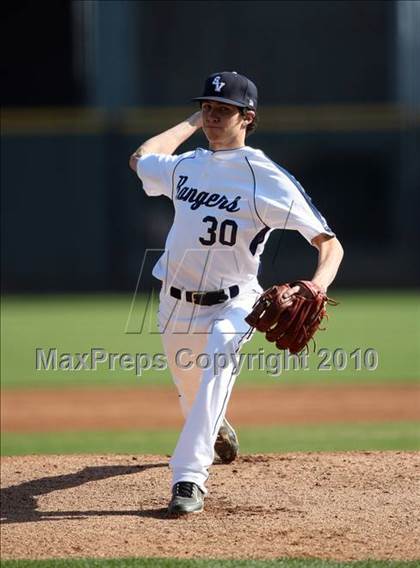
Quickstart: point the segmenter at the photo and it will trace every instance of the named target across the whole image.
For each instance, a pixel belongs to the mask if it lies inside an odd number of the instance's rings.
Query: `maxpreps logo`
[[[196,210],[201,206],[212,207],[216,207],[220,209],[224,209],[230,212],[235,212],[240,210],[238,204],[242,196],[237,196],[231,202],[226,196],[215,193],[210,194],[209,192],[203,191],[199,191],[198,189],[185,185],[189,177],[180,175],[176,190],[176,199],[186,202],[191,203],[191,209]]]

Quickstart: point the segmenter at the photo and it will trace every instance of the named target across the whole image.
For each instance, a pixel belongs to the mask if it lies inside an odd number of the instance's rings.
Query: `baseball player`
[[[163,195],[172,200],[175,211],[174,222],[166,240],[165,251],[153,269],[153,275],[162,281],[158,318],[159,326],[170,370],[177,389],[185,423],[170,462],[173,480],[169,513],[175,515],[202,511],[209,470],[216,452],[223,462],[231,462],[239,452],[236,433],[224,417],[238,370],[238,355],[242,345],[252,336],[252,330],[244,320],[263,291],[257,279],[260,257],[270,233],[275,229],[297,229],[318,251],[318,263],[312,282],[325,291],[334,279],[343,255],[342,248],[336,237],[295,178],[259,150],[245,145],[245,137],[255,128],[258,97],[256,85],[246,77],[235,72],[219,72],[206,78],[203,95],[194,99],[200,103],[200,110],[179,124],[144,142],[130,158],[130,166],[142,181],[144,190],[149,197]],[[201,128],[210,144],[208,149],[201,148],[177,155],[175,150]],[[291,303],[300,286],[293,286],[281,297],[286,304]]]

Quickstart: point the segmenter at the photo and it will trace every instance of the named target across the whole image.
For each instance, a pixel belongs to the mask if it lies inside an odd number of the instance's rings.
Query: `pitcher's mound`
[[[241,456],[233,465],[213,465],[208,485],[209,492],[203,513],[176,519],[166,517],[166,507],[170,494],[170,475],[167,456],[31,456],[2,458],[2,558],[95,557],[156,557],[245,558],[312,557],[346,560],[359,559],[420,559],[420,544],[417,539],[420,532],[420,454],[415,452],[347,452],[330,454],[324,453]]]

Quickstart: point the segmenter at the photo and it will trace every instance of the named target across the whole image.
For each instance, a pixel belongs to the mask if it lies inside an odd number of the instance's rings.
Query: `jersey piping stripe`
[[[311,199],[302,186],[296,179],[296,178],[285,169],[281,166],[273,161],[264,154],[268,161],[275,165],[294,185],[298,190],[305,200],[314,214],[321,223],[326,230],[333,234],[333,232],[322,215],[313,203]]]
[[[179,164],[183,161],[189,159],[193,159],[197,156],[194,155],[193,156],[189,156],[182,158],[175,164],[174,169],[172,175],[172,201],[174,201],[174,182],[175,172]]]
[[[230,152],[238,150],[250,149],[246,146],[242,146],[240,147],[234,148],[230,148],[217,150],[213,150],[209,149],[210,150],[203,149],[213,154],[225,152]]]
[[[277,256],[278,253],[280,249],[280,246],[286,230],[289,217],[294,204],[294,201],[292,201],[286,218],[285,221],[283,229],[277,244],[276,250],[272,261],[272,265],[274,266]]]
[[[268,227],[259,214],[258,211],[256,204],[256,178],[252,167],[247,157],[245,155],[245,159],[251,171],[251,172],[253,179],[253,196],[255,212],[256,212],[257,216],[261,222],[265,227]]]
[[[231,390],[231,386],[232,380],[235,375],[235,365],[232,370],[231,374],[227,388],[226,394],[223,402],[222,407],[216,420],[212,434],[215,435],[218,425],[220,420],[223,415],[227,402],[228,395]],[[238,345],[234,353],[236,356],[240,349],[243,341],[248,335],[251,329],[250,327],[247,332],[241,336],[240,341],[239,339]]]

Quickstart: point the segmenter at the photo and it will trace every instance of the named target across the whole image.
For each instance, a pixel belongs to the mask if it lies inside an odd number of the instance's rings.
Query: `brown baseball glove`
[[[252,312],[244,319],[249,325],[266,334],[266,339],[270,342],[275,342],[277,349],[287,349],[292,353],[298,353],[306,346],[319,328],[324,317],[328,317],[326,313],[326,304],[337,305],[335,301],[328,298],[324,291],[311,281],[298,281],[290,283],[271,287],[262,294],[254,306]],[[284,293],[297,285],[300,290],[289,298],[284,298]]]

